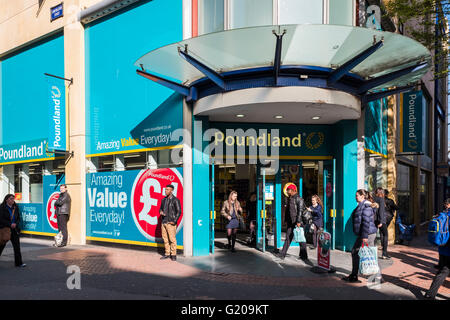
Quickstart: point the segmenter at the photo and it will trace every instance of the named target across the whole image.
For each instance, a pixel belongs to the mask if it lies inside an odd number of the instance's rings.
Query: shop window
[[[229,0],[230,10],[230,26],[232,29],[239,28],[256,26],[269,25],[273,24],[273,0]]]
[[[370,153],[366,151],[365,154],[365,189],[370,192],[374,192],[378,187],[387,188],[387,158],[383,157],[379,155]]]
[[[147,164],[146,153],[145,152],[141,153],[132,153],[123,155],[125,170],[134,170],[145,169]]]
[[[279,0],[279,24],[323,24],[323,1],[299,0]],[[333,7],[335,8],[335,13],[334,17],[339,16],[337,8]],[[351,23],[352,11],[349,12],[350,20],[350,25]],[[343,14],[344,9],[338,11]],[[341,4],[342,0],[337,0]],[[345,2],[350,2],[346,0],[343,0]],[[330,5],[331,8],[331,2]]]
[[[353,26],[353,6],[354,0],[334,0],[329,2],[329,24],[338,25],[344,25]]]
[[[198,0],[198,31],[199,35],[215,32],[222,31],[224,30],[224,0]]]
[[[18,164],[14,165],[14,193],[19,194],[23,193],[22,192],[22,178],[21,178],[23,173],[21,164]]]
[[[397,196],[398,200],[397,204],[399,208],[398,213],[401,218],[403,223],[410,224],[414,222],[412,199],[412,177],[413,171],[412,167],[398,163],[397,170]]]
[[[106,156],[102,156],[98,157],[98,163],[97,170],[98,172],[107,171],[113,171],[114,169],[114,156],[112,155],[108,155]]]
[[[419,210],[420,216],[420,221],[421,223],[426,221],[431,216],[428,211],[429,209],[429,202],[430,200],[428,192],[429,190],[429,173],[428,173],[424,171],[420,171],[419,184],[419,188],[420,206]]]
[[[42,162],[37,163],[29,163],[29,181],[30,203],[42,203],[43,199],[43,172],[44,166]]]

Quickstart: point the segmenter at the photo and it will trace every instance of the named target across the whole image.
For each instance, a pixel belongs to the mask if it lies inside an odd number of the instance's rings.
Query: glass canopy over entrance
[[[386,89],[405,90],[416,83],[428,70],[431,64],[431,55],[425,47],[413,39],[398,34],[359,27],[328,25],[290,25],[251,27],[207,34],[168,45],[149,52],[136,61],[137,73],[185,95],[188,100],[197,100],[212,94],[246,88],[288,86],[308,86],[339,90],[371,100],[387,94],[379,91]]]

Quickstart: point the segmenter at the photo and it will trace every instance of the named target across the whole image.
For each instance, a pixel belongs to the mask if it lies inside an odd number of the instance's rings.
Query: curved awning
[[[237,29],[208,34],[171,44],[154,50],[146,54],[136,61],[135,65],[139,74],[176,90],[193,100],[198,99],[211,94],[251,87],[284,86],[311,86],[335,89],[362,96],[384,89],[394,87],[401,88],[415,83],[427,72],[431,64],[431,54],[423,45],[408,37],[393,33],[358,27],[327,25],[275,25]]]

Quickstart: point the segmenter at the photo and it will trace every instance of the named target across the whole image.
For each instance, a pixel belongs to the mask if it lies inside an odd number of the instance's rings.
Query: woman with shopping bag
[[[356,192],[356,200],[358,204],[352,214],[353,230],[357,238],[352,249],[352,271],[350,275],[341,279],[350,282],[359,282],[358,277],[360,261],[359,251],[362,246],[374,247],[377,229],[374,220],[374,212],[371,202],[367,200],[369,195],[366,190],[361,189]]]

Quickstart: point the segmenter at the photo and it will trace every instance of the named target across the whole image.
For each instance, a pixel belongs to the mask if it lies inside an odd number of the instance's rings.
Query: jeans
[[[362,240],[361,238],[357,238],[355,242],[351,252],[352,256],[352,271],[351,275],[353,276],[357,276],[359,272],[359,256],[358,254],[362,244]],[[372,247],[375,246],[376,233],[368,235],[368,245]]]

